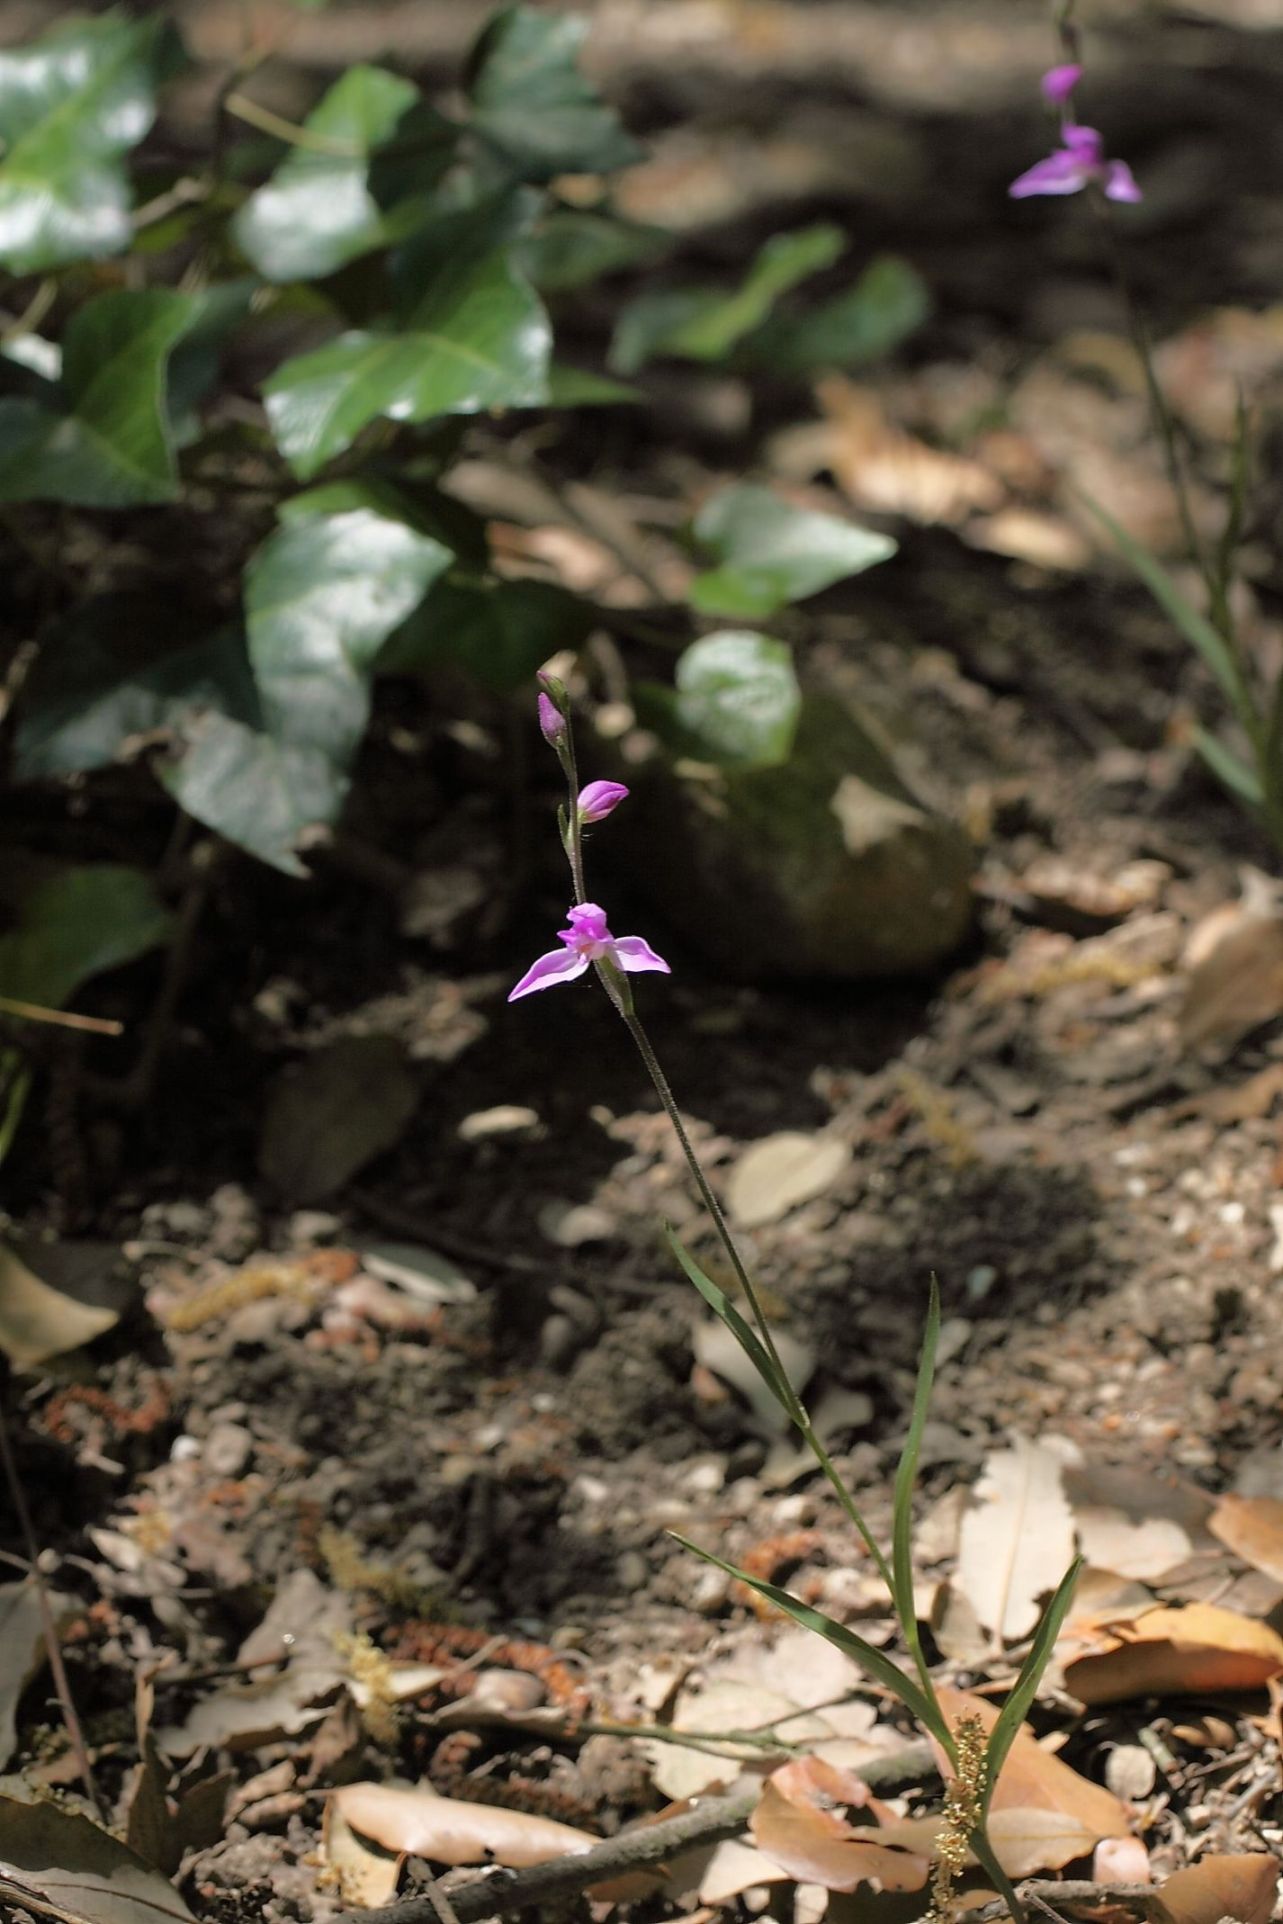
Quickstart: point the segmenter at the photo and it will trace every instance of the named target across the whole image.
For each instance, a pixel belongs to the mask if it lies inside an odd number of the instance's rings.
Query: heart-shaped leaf
[[[850,289],[806,313],[770,320],[746,345],[753,358],[777,372],[807,374],[821,368],[857,368],[886,356],[921,325],[932,309],[928,288],[916,270],[897,256],[885,256],[873,261]]]
[[[264,724],[280,743],[323,752],[339,767],[346,765],[362,736],[368,716],[370,671],[385,639],[411,614],[454,557],[449,549],[396,510],[393,498],[351,486],[317,490],[291,501],[284,524],[257,551],[246,572],[245,593],[250,657],[262,700]]]
[[[157,899],[151,879],[142,870],[114,863],[67,866],[35,858],[9,856],[0,867],[0,905],[8,925],[0,940],[0,988],[7,997],[59,1008],[92,976],[130,961],[169,939],[172,919]]]
[[[348,787],[347,777],[323,751],[276,742],[271,736],[224,715],[210,711],[184,722],[182,754],[156,770],[165,787],[186,812],[260,859],[290,875],[304,878],[308,872],[295,851],[303,831],[333,822],[340,812]]]
[[[423,105],[417,88],[409,81],[375,66],[359,65],[349,70],[326,94],[304,123],[308,144],[294,147],[266,183],[243,205],[232,227],[242,251],[265,278],[275,282],[322,277],[372,249],[404,237],[425,211],[425,197],[449,163],[455,133],[444,120],[435,122],[436,140],[420,126],[407,142],[419,164],[396,182],[409,195],[393,210],[380,203],[371,178],[371,162],[378,149],[397,138],[405,118]]]
[[[15,774],[22,780],[52,779],[109,765],[147,738],[176,728],[191,714],[211,708],[253,725],[260,712],[242,635],[229,629],[179,649],[165,649],[156,628],[172,629],[172,615],[129,597],[110,595],[86,603],[50,630],[44,639],[36,669],[23,690],[14,750]]]
[[[480,580],[469,582],[440,581],[407,622],[390,639],[376,666],[381,673],[428,673],[447,666],[462,667],[484,687],[498,693],[512,692],[528,681],[540,664],[559,648],[576,646],[592,628],[592,612],[573,595],[551,583],[528,580],[490,582]]]
[[[98,18],[78,20],[53,31],[30,47],[0,52],[0,261],[14,274],[41,272],[84,258],[96,259],[125,249],[131,234],[130,193],[120,158],[146,135],[154,116],[156,83],[175,55],[175,41],[157,17],[135,21],[114,10]]]
[[[718,567],[695,578],[687,594],[691,605],[704,614],[752,619],[766,617],[790,602],[800,600],[890,557],[897,550],[895,541],[830,515],[796,507],[765,488],[746,486],[726,489],[706,503],[694,522],[694,539],[717,559]]]
[[[801,695],[788,646],[769,637],[748,631],[721,631],[693,643],[678,660],[675,691],[644,683],[637,692],[646,723],[659,733],[671,751],[736,768],[770,767],[785,762],[791,750],[801,707]]]
[[[547,400],[551,331],[541,303],[514,264],[511,244],[524,220],[524,210],[508,201],[443,217],[419,234],[398,265],[397,279],[404,311],[395,331],[362,330],[345,333],[320,348],[287,361],[264,386],[267,411],[277,443],[297,474],[306,480],[348,446],[377,417],[419,423],[447,414],[468,414],[495,407],[543,405]]]
[[[61,382],[38,397],[11,396],[0,401],[0,500],[52,499],[97,508],[116,508],[171,500],[177,492],[173,437],[166,404],[166,369],[172,350],[204,311],[202,299],[162,289],[111,291],[88,300],[69,323],[63,347]]]
[[[626,166],[640,158],[640,151],[621,127],[615,114],[583,79],[576,63],[589,23],[578,17],[516,4],[498,15],[484,31],[471,56],[467,83],[472,105],[471,125],[526,181],[544,182],[566,172],[602,173]]]
[[[616,371],[629,376],[658,355],[701,361],[722,360],[746,337],[765,322],[775,301],[792,286],[833,263],[844,250],[845,238],[839,228],[828,224],[820,224],[771,238],[758,253],[742,285],[735,291],[709,288],[643,294],[622,311],[612,344],[609,362]]]

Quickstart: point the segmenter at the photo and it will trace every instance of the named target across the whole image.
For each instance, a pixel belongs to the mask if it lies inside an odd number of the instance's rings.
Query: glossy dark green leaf
[[[72,317],[63,346],[61,382],[40,399],[17,395],[0,400],[0,500],[53,499],[90,507],[115,508],[172,500],[178,489],[172,430],[166,406],[166,372],[171,351],[204,310],[202,298],[159,289],[111,291],[92,298]]]
[[[106,766],[126,755],[134,743],[177,729],[188,716],[210,708],[253,724],[259,708],[242,636],[227,630],[177,649],[172,646],[173,620],[163,624],[160,610],[118,595],[95,600],[76,610],[45,636],[34,673],[23,689],[14,746],[14,771],[19,780],[51,779]]]
[[[531,581],[485,581],[458,583],[448,580],[438,583],[415,614],[390,639],[377,664],[380,673],[428,673],[448,667],[462,668],[483,686],[497,693],[508,693],[523,686],[546,659],[558,649],[579,645],[593,625],[593,614],[578,598],[553,584]]]
[[[640,151],[622,128],[613,110],[604,104],[578,71],[578,57],[589,23],[579,17],[517,4],[500,13],[486,28],[471,55],[467,84],[472,106],[471,124],[524,179],[540,183],[566,172],[602,173],[626,166],[640,158]]]
[[[794,316],[773,318],[745,345],[752,358],[775,371],[807,374],[824,367],[847,368],[863,366],[890,353],[925,321],[931,311],[930,291],[917,271],[897,256],[885,256],[873,261],[850,289],[810,311]]]
[[[323,751],[286,744],[227,716],[211,712],[190,719],[183,728],[183,747],[175,759],[156,769],[167,790],[190,815],[255,856],[291,876],[304,877],[308,873],[296,850],[306,830],[330,825],[337,819],[347,792],[348,778]]]
[[[198,304],[171,354],[168,362],[166,403],[172,440],[177,447],[184,448],[200,437],[201,425],[197,411],[215,387],[218,380],[223,351],[228,338],[249,314],[257,283],[250,276],[206,286],[195,298]]]
[[[41,859],[12,855],[0,860],[0,900],[8,925],[0,940],[0,995],[59,1008],[92,976],[125,963],[170,939],[173,920],[157,898],[151,878],[137,868],[113,863],[66,866]]]
[[[387,496],[348,485],[293,499],[287,519],[253,556],[244,580],[250,658],[262,700],[264,724],[280,744],[321,751],[341,768],[351,759],[368,719],[370,671],[385,640],[409,616],[453,559],[449,549],[390,509]]]
[[[790,651],[784,643],[754,632],[721,631],[693,643],[678,660],[675,691],[644,684],[637,690],[643,718],[665,741],[670,751],[736,768],[771,767],[785,761],[790,753],[801,707],[801,696]]]
[[[772,237],[759,252],[740,287],[732,291],[710,288],[643,294],[622,311],[611,346],[610,365],[624,375],[635,373],[650,360],[660,356],[705,361],[724,360],[741,341],[765,322],[776,300],[796,284],[835,262],[847,244],[841,230],[827,223]]]
[[[697,515],[693,530],[697,544],[717,559],[720,566],[695,578],[687,594],[692,607],[707,615],[759,619],[890,557],[897,550],[895,541],[832,515],[796,507],[766,488],[746,486],[727,489],[710,499]]]
[[[30,47],[0,51],[0,263],[16,274],[43,271],[82,259],[95,259],[123,250],[131,237],[131,197],[121,158],[145,136],[154,119],[156,82],[174,58],[173,37],[158,18],[133,21],[115,11],[59,27]]]
[[[426,195],[449,161],[448,146],[421,144],[422,164],[400,184],[411,199],[394,210],[376,196],[371,181],[371,160],[379,148],[398,137],[402,125],[421,101],[417,88],[409,81],[377,67],[361,65],[351,68],[327,93],[303,124],[312,144],[295,146],[267,182],[246,202],[233,224],[234,237],[247,257],[267,280],[278,282],[327,276],[352,259],[403,236],[416,217],[413,196],[417,193],[421,214]]]
[[[396,330],[349,332],[314,351],[286,362],[264,387],[267,410],[276,441],[297,474],[305,480],[350,446],[360,432],[378,417],[417,424],[439,416],[547,402],[551,331],[541,303],[515,266],[511,245],[522,210],[502,205],[443,217],[419,235],[398,264],[397,281],[403,316]]]
[[[627,267],[653,261],[671,249],[674,240],[667,231],[591,210],[557,208],[544,217],[520,246],[521,265],[536,289],[545,294],[569,291]]]

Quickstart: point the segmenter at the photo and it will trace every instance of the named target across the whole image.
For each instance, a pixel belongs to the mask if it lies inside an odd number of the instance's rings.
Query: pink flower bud
[[[597,822],[610,814],[629,794],[628,787],[616,782],[601,780],[587,784],[580,792],[578,798],[578,813],[581,824]]]
[[[539,724],[541,732],[546,742],[554,748],[558,748],[564,741],[567,733],[567,723],[564,715],[551,697],[546,692],[540,692],[537,702]]]
[[[1054,67],[1044,74],[1041,81],[1041,90],[1044,98],[1051,106],[1062,106],[1070,97],[1082,75],[1082,66],[1076,63],[1064,63]]]

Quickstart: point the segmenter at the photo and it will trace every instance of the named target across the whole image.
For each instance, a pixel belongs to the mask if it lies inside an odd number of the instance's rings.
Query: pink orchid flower
[[[630,793],[624,784],[606,780],[598,780],[588,784],[579,792],[577,804],[580,822],[584,824],[600,821],[610,814]]]
[[[1062,129],[1063,146],[1033,166],[1013,182],[1008,190],[1011,197],[1018,198],[1039,195],[1065,195],[1078,192],[1093,183],[1099,185],[1108,199],[1124,202],[1139,202],[1143,195],[1125,161],[1105,161],[1102,137],[1096,130],[1071,124]]]
[[[1083,67],[1076,63],[1063,63],[1052,68],[1043,75],[1040,85],[1044,100],[1054,106],[1061,106],[1069,99],[1082,75]]]
[[[652,971],[671,973],[669,965],[650,948],[643,938],[634,935],[615,939],[608,929],[605,911],[596,904],[584,903],[568,909],[569,928],[558,932],[565,949],[545,954],[536,961],[507,996],[510,1002],[559,983],[572,981],[585,974],[594,962],[607,961],[625,973]]]

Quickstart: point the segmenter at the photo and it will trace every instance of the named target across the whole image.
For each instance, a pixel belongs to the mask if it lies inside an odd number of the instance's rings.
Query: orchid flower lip
[[[578,979],[595,963],[606,962],[625,973],[648,972],[672,973],[670,967],[641,936],[613,937],[608,927],[605,910],[593,902],[573,905],[567,913],[568,926],[557,934],[564,947],[539,957],[508,994],[509,1002],[563,982]]]

